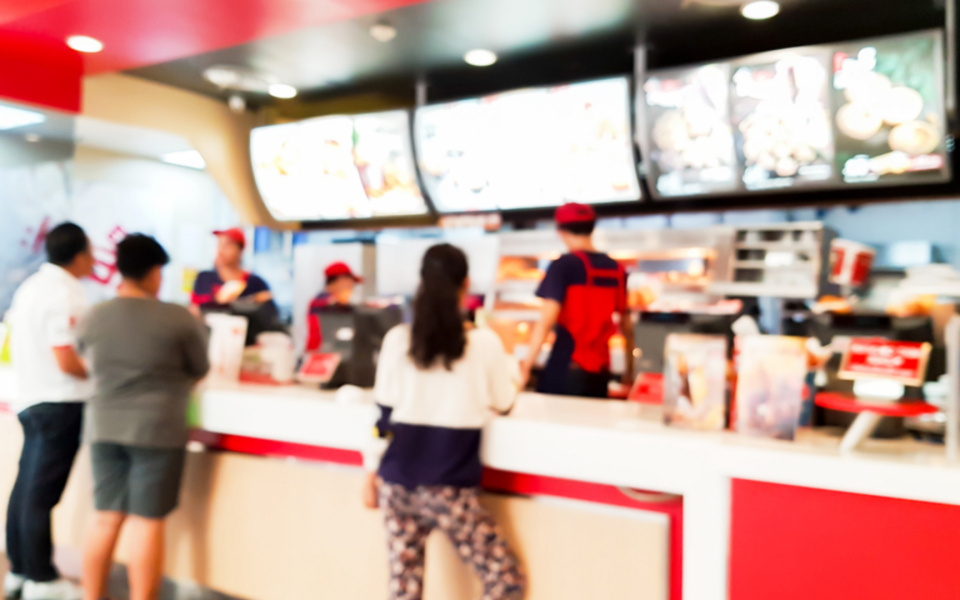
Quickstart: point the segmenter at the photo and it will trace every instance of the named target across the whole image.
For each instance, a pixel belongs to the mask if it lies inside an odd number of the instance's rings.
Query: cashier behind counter
[[[624,269],[610,256],[596,251],[591,240],[596,221],[595,211],[589,206],[580,204],[567,204],[557,209],[555,217],[559,235],[570,252],[562,256],[551,264],[537,292],[543,303],[541,317],[531,334],[530,353],[523,365],[524,376],[528,377],[549,331],[555,329],[556,339],[545,368],[538,381],[537,390],[542,393],[601,398],[607,398],[610,379],[610,341],[621,327],[627,341],[627,356],[632,354],[632,334],[626,295],[626,275]],[[627,382],[632,379],[630,360],[624,377]]]
[[[227,313],[245,317],[249,320],[247,345],[253,345],[259,333],[267,331],[282,331],[279,314],[268,285],[261,277],[242,269],[241,263],[246,241],[243,231],[237,227],[213,232],[217,237],[217,251],[214,270],[199,272],[193,288],[190,310],[197,316],[208,313]]]

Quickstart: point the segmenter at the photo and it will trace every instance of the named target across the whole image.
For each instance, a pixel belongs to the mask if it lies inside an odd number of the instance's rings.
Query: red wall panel
[[[730,600],[895,600],[918,599],[932,600],[960,598],[960,507],[739,480],[733,481],[730,581]]]

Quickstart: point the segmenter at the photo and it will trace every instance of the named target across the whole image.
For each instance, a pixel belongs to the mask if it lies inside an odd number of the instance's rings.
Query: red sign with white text
[[[302,382],[313,383],[328,383],[331,379],[340,363],[342,358],[339,353],[308,353],[305,357],[297,378]]]
[[[845,379],[869,378],[892,379],[908,385],[919,386],[924,382],[930,349],[929,343],[891,341],[881,338],[852,338],[845,354],[839,375]]]

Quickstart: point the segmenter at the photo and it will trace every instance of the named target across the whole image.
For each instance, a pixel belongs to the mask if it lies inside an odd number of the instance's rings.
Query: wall
[[[279,226],[270,216],[259,195],[254,182],[248,153],[249,133],[254,124],[253,115],[234,115],[224,103],[200,95],[126,75],[111,74],[85,78],[83,84],[83,115],[117,123],[161,130],[179,135],[190,141],[191,145],[201,153],[207,164],[207,171],[230,200],[245,224]]]
[[[216,243],[211,231],[236,225],[240,218],[231,204],[210,175],[203,171],[165,164],[157,161],[122,155],[79,146],[73,165],[71,184],[71,217],[86,230],[100,258],[112,265],[110,252],[114,244],[118,229],[126,233],[140,232],[155,236],[171,255],[171,264],[165,269],[162,299],[185,304],[189,300],[189,291],[195,271],[212,267]],[[108,282],[94,282],[88,285],[95,296],[101,298],[110,294],[118,279],[113,274]],[[110,272],[102,264],[98,269],[98,275],[102,280]]]

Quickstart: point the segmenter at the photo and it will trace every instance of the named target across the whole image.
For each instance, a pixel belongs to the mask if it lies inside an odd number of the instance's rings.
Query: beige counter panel
[[[319,597],[382,600],[387,597],[387,572],[384,533],[379,512],[365,510],[360,503],[361,471],[352,468],[223,453],[189,454],[181,507],[172,518],[168,543],[168,575],[176,580],[191,581],[232,595],[259,600],[305,600]],[[667,597],[668,524],[665,518],[632,511],[571,502],[492,495],[484,498],[520,555],[530,579],[528,600],[580,600],[584,598],[662,600]],[[448,542],[436,533],[429,541],[425,600],[467,600],[478,597],[479,584],[459,561]],[[63,501],[54,514],[57,545],[78,550],[92,509],[92,486],[87,452],[81,454]],[[15,474],[21,439],[19,426],[12,415],[0,413],[0,511],[4,511]],[[120,560],[126,555],[121,539]]]

